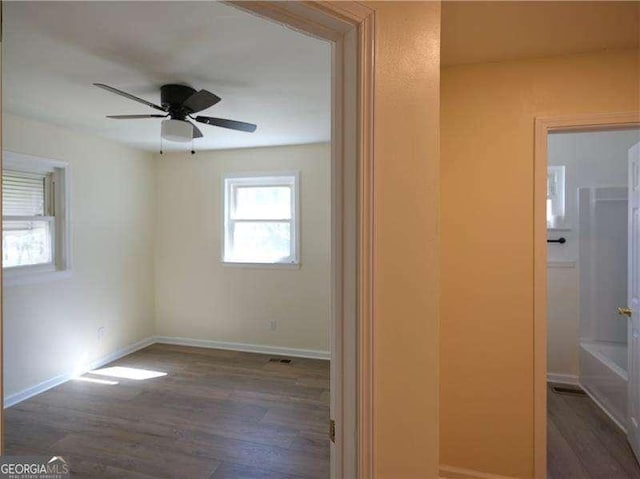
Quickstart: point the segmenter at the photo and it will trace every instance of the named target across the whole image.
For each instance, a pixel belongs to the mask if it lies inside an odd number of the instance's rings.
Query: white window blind
[[[52,175],[48,173],[39,173],[5,170],[2,176],[3,226],[3,268],[9,268],[49,264],[53,263],[54,259],[53,248],[55,224],[54,220],[53,203],[49,197],[52,193],[51,183]]]
[[[12,171],[4,171],[2,177],[2,189],[3,211],[3,216],[45,216],[45,183],[48,176],[44,174]]]

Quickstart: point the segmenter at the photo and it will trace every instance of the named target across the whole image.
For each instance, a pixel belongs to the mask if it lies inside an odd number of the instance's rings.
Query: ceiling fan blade
[[[182,106],[189,110],[192,113],[198,112],[206,109],[216,104],[222,100],[216,95],[208,91],[203,89],[193,94],[183,102]]]
[[[164,118],[168,116],[169,115],[151,114],[146,115],[140,114],[142,115],[107,115],[107,118],[114,119],[137,119],[158,118]]]
[[[243,122],[226,119],[202,116],[198,116],[194,119],[199,122],[215,126],[236,130],[248,132],[254,132],[258,125]]]
[[[188,121],[193,127],[193,138],[199,138],[203,137],[203,134],[199,128],[195,125],[192,122]]]
[[[98,87],[106,90],[129,99],[143,104],[158,110],[162,111],[166,111],[164,107],[159,106],[148,101],[125,92],[104,84],[98,83],[93,84]]]

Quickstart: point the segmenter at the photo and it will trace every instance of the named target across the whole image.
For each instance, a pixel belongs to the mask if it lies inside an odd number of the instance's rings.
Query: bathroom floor
[[[609,479],[640,478],[640,467],[633,454],[624,434],[608,416],[586,395],[554,392],[550,383],[548,389],[548,479]]]

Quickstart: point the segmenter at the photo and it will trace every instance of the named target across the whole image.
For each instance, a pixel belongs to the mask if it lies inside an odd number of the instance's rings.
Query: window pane
[[[4,171],[2,177],[2,186],[3,216],[43,216],[45,205],[45,174],[38,174],[25,172],[9,171]]]
[[[548,170],[547,183],[547,198],[551,198],[555,196],[556,192],[557,180],[555,172],[549,171]]]
[[[240,222],[233,225],[231,245],[227,260],[234,261],[265,263],[272,263],[287,260],[291,255],[290,222]]]
[[[232,190],[234,196],[233,209],[230,216],[235,219],[291,219],[291,187],[287,186],[235,186]]]
[[[50,224],[46,221],[3,221],[3,268],[52,263],[51,238]]]

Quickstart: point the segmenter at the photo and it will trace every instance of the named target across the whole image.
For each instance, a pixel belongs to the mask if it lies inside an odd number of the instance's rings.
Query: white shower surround
[[[628,379],[627,326],[626,318],[616,314],[616,307],[627,303],[627,208],[628,200],[627,187],[610,187],[578,188],[579,221],[580,309],[580,364],[579,383],[602,409],[624,430],[627,413],[627,383]]]

